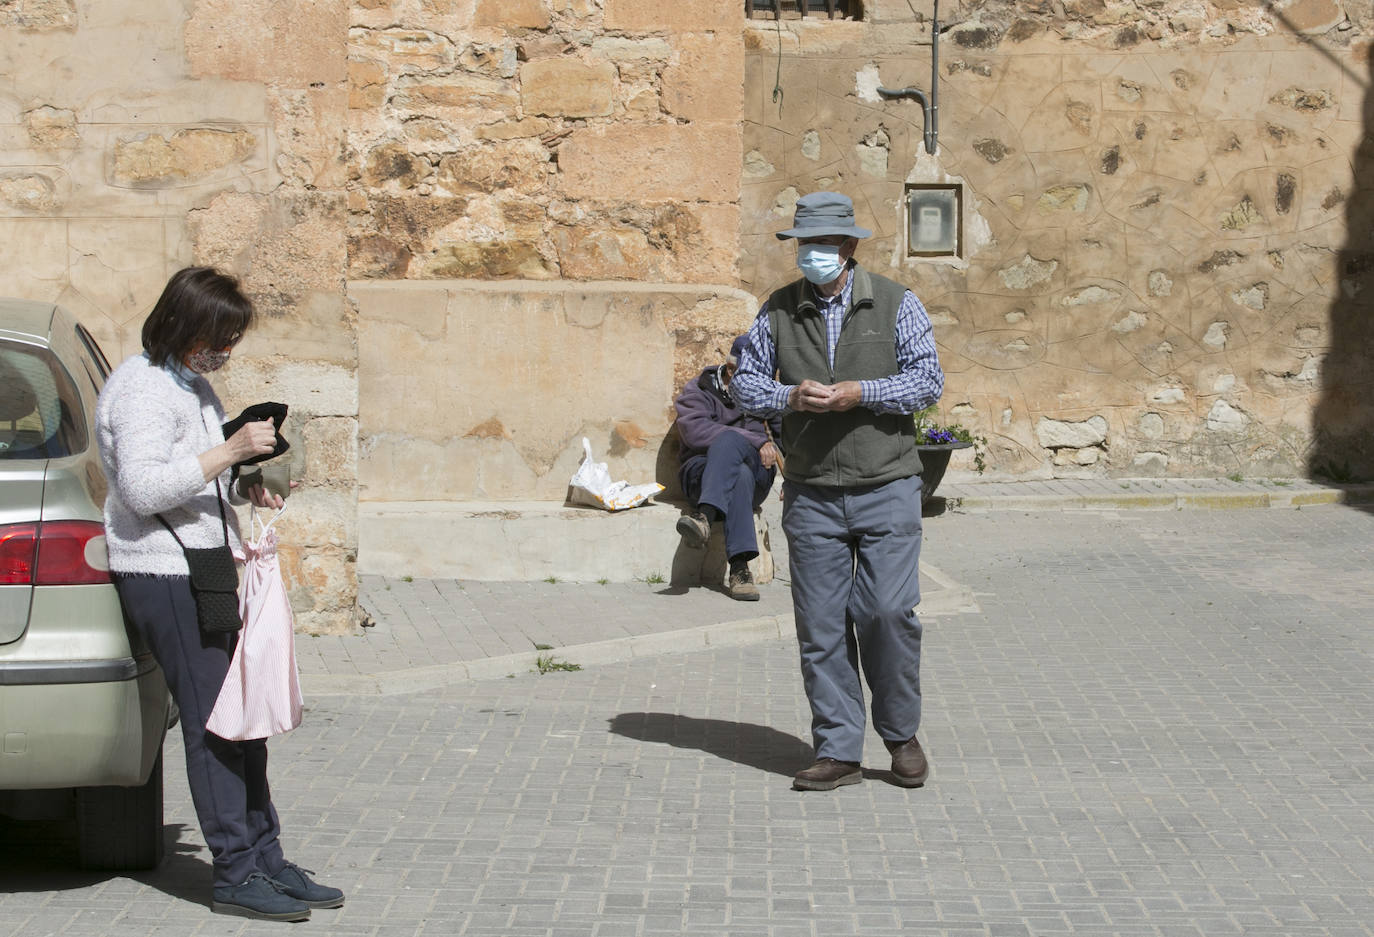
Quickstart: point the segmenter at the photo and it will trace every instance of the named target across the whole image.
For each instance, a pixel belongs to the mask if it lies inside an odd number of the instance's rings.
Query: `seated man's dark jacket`
[[[696,379],[689,382],[674,403],[678,415],[676,424],[680,440],[680,464],[686,464],[693,456],[704,456],[712,443],[722,432],[737,432],[743,434],[757,450],[769,441],[764,421],[743,412],[728,395],[728,391],[722,392],[716,376],[718,368],[706,368]],[[775,442],[781,438],[781,418],[776,417],[768,421]]]

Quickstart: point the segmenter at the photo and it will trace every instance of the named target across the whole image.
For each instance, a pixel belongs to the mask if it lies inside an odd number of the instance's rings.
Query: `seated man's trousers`
[[[680,478],[684,493],[694,507],[709,505],[721,513],[724,519],[726,553],[729,558],[752,559],[758,555],[753,514],[766,498],[772,486],[776,469],[763,467],[757,450],[743,434],[727,429],[713,441],[706,454],[691,457],[680,468]]]

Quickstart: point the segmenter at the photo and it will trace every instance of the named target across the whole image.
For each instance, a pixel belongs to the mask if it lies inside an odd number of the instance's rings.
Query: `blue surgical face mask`
[[[826,285],[837,279],[844,270],[845,262],[840,256],[840,248],[834,245],[820,244],[806,244],[801,246],[798,251],[796,264],[807,280],[815,285]]]

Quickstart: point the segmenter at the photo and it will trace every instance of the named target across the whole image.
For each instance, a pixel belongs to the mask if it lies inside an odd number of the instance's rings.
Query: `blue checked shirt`
[[[888,377],[861,381],[861,405],[879,413],[911,414],[935,403],[942,394],[944,377],[937,355],[931,323],[921,301],[909,289],[904,295],[896,317],[896,357],[899,372]],[[789,398],[795,386],[782,384],[775,380],[776,354],[766,301],[751,327],[731,385],[732,393],[742,409],[755,415],[766,418],[786,411]],[[813,298],[825,320],[829,362],[832,368],[845,313],[849,307],[854,277],[850,275],[840,293],[830,299],[813,292]]]

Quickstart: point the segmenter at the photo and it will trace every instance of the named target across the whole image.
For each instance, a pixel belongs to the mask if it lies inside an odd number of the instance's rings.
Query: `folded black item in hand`
[[[236,478],[241,467],[272,459],[286,452],[290,447],[288,442],[280,433],[288,412],[288,406],[282,403],[272,402],[263,402],[245,408],[238,417],[222,425],[224,438],[228,439],[247,423],[269,419],[273,421],[276,433],[273,451],[247,459],[235,464],[234,468]]]

